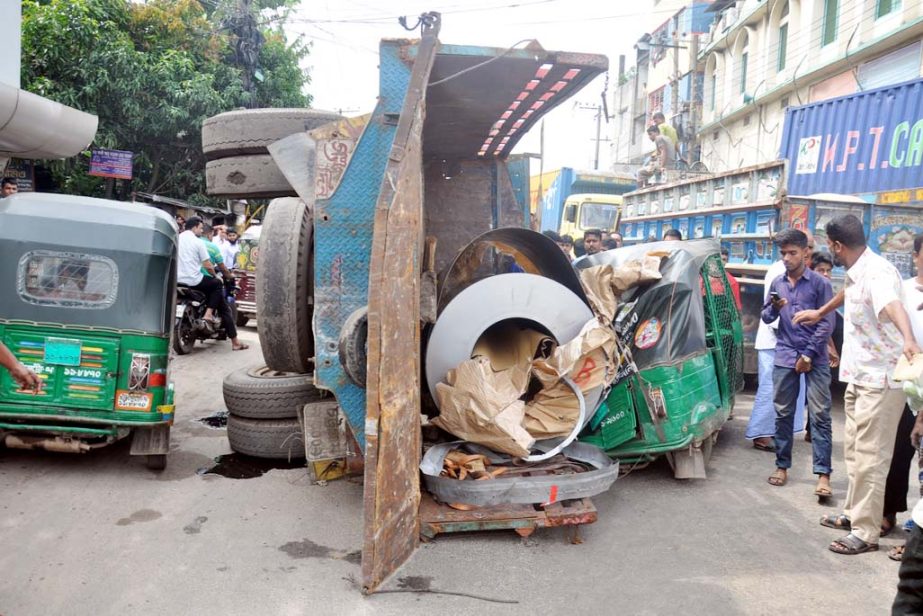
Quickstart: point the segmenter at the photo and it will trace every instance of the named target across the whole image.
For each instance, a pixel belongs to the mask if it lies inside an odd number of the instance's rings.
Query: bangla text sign
[[[132,161],[133,153],[129,151],[125,151],[108,149],[100,149],[98,150],[93,150],[90,165],[89,175],[119,179],[132,179]]]

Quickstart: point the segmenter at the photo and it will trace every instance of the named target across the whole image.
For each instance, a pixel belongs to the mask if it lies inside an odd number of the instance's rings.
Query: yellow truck
[[[618,227],[619,220],[621,215],[622,197],[618,195],[608,194],[575,194],[569,196],[565,201],[562,219],[558,230],[558,234],[571,236],[577,244],[581,241],[586,230],[593,229],[600,229],[604,231],[615,231]]]

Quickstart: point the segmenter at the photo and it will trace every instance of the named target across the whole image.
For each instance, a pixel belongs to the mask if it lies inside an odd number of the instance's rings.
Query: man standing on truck
[[[844,290],[818,310],[802,311],[795,315],[794,323],[812,324],[844,304],[844,337],[839,379],[847,384],[844,402],[846,421],[844,431],[844,456],[848,478],[848,489],[842,514],[822,516],[820,525],[851,532],[829,545],[829,549],[838,554],[853,555],[877,550],[883,514],[885,484],[893,449],[895,434],[906,399],[900,387],[891,377],[901,353],[910,359],[921,350],[914,337],[910,321],[902,303],[902,281],[898,270],[888,261],[867,248],[863,223],[857,217],[847,214],[835,218],[826,225],[827,243],[835,262],[847,268]]]
[[[649,138],[655,145],[655,150],[646,164],[637,172],[638,186],[640,188],[646,187],[651,177],[666,169],[672,169],[675,159],[675,147],[672,141],[667,137],[662,135],[658,125],[651,125],[647,130],[647,134]]]
[[[830,485],[832,439],[831,420],[830,370],[827,343],[835,323],[833,315],[829,314],[815,325],[807,326],[795,325],[792,321],[796,308],[818,309],[833,297],[830,281],[806,267],[809,252],[807,235],[803,232],[795,229],[785,229],[776,235],[775,242],[778,247],[786,272],[770,282],[769,299],[764,303],[761,318],[767,324],[778,320],[779,324],[774,359],[773,383],[776,418],[775,442],[776,450],[776,469],[767,481],[773,486],[784,486],[787,481],[787,472],[791,465],[794,430],[794,419],[801,375],[805,375],[807,386],[807,405],[812,429],[813,473],[819,476],[814,495],[825,497],[832,496]]]

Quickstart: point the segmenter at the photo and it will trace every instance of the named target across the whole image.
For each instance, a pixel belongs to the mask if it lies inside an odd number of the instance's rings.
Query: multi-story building
[[[668,121],[677,129],[683,144],[681,148],[684,152],[693,146],[695,135],[694,126],[701,111],[702,91],[702,73],[697,68],[697,52],[700,40],[707,32],[713,16],[707,12],[712,0],[696,0],[682,4],[668,0],[658,0],[654,3],[653,14],[667,16],[652,31],[641,36],[635,46],[636,54],[634,66],[626,71],[620,62],[619,79],[613,102],[613,115],[612,158],[618,171],[627,166],[637,166],[653,149],[646,135],[646,127],[651,124],[652,116],[657,111],[663,112]],[[676,6],[675,14],[669,15],[670,5]]]
[[[704,104],[698,134],[702,159],[711,171],[725,171],[777,159],[786,108],[917,78],[921,75],[921,48],[923,44],[923,0],[716,0],[710,10],[717,16],[699,55],[699,69],[704,72]]]

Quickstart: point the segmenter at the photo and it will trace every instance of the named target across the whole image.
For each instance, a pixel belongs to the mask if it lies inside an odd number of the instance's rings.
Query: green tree
[[[242,70],[233,60],[233,37],[213,13],[207,12],[200,0],[149,0],[142,5],[123,0],[25,0],[23,4],[23,43],[22,80],[24,89],[99,116],[99,129],[93,146],[127,150],[135,152],[133,189],[166,195],[201,203],[209,201],[204,192],[204,158],[201,152],[201,124],[206,117],[241,106],[307,106],[311,100],[303,91],[308,75],[297,66],[309,51],[301,41],[288,44],[278,28],[263,27],[258,66],[261,79],[255,80],[255,95],[244,90]],[[88,152],[72,159],[50,163],[53,175],[62,192],[99,196],[106,195],[106,180],[87,175],[89,160]]]

